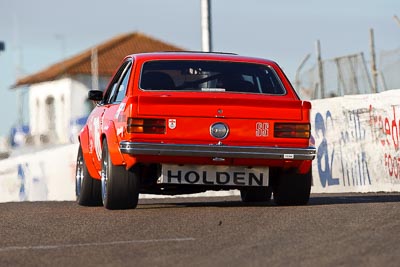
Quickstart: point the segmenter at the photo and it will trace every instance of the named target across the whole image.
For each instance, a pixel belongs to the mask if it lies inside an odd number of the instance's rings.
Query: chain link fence
[[[400,48],[388,51],[382,51],[379,56],[379,70],[380,83],[382,91],[392,89],[400,89]]]
[[[318,64],[316,63],[312,66],[304,70],[299,70],[295,79],[295,87],[297,91],[303,99],[315,99],[356,94],[366,94],[375,92],[371,78],[372,77],[369,64],[366,60],[363,53],[348,55],[322,61],[322,75],[319,74]],[[381,52],[379,56],[377,79],[378,77],[376,91],[379,92],[392,89],[400,89],[400,48],[395,50]]]

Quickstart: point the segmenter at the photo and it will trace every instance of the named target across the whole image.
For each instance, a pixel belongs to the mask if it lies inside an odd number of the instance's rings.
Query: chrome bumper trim
[[[276,159],[299,160],[311,160],[315,158],[316,152],[315,147],[301,148],[258,147],[246,146],[232,146],[218,145],[174,144],[152,143],[133,142],[124,141],[120,142],[120,151],[125,154],[136,155],[172,156],[212,157],[215,158],[240,158],[263,159]]]

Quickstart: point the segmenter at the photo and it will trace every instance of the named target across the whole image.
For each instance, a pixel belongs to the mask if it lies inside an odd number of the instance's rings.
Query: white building
[[[26,143],[38,145],[48,143],[56,143],[60,144],[72,142],[76,142],[77,135],[94,105],[87,98],[87,92],[94,86],[98,85],[99,89],[104,90],[110,78],[125,56],[129,54],[145,52],[166,51],[178,51],[182,49],[150,37],[140,33],[131,33],[118,36],[83,52],[64,61],[55,64],[37,73],[19,79],[13,87],[17,89],[28,86],[29,118],[29,132],[25,137]]]

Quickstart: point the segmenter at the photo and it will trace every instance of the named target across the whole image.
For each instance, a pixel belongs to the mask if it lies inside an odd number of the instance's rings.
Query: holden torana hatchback
[[[122,62],[104,92],[97,90],[89,91],[89,99],[98,102],[79,135],[80,146],[77,158],[76,179],[76,192],[78,204],[88,206],[103,205],[108,209],[136,208],[140,193],[166,195],[198,193],[210,190],[240,190],[241,199],[246,202],[270,201],[272,194],[276,205],[305,205],[309,199],[312,180],[311,164],[315,156],[315,149],[310,142],[310,103],[299,98],[281,69],[274,61],[221,53],[161,52],[128,55]]]

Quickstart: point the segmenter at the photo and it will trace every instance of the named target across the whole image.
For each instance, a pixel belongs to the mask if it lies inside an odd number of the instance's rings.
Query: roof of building
[[[33,74],[29,75],[17,80],[15,84],[11,88],[15,88],[20,86],[33,84],[47,81],[51,81],[66,76],[71,76],[81,74],[91,75],[92,72],[91,67],[92,48],[97,48],[98,68],[98,74],[101,76],[111,76],[126,55],[145,52],[168,51],[182,51],[182,48],[161,41],[139,32],[134,32],[117,36],[101,44],[95,46],[83,52],[65,60],[54,64],[43,70]]]

